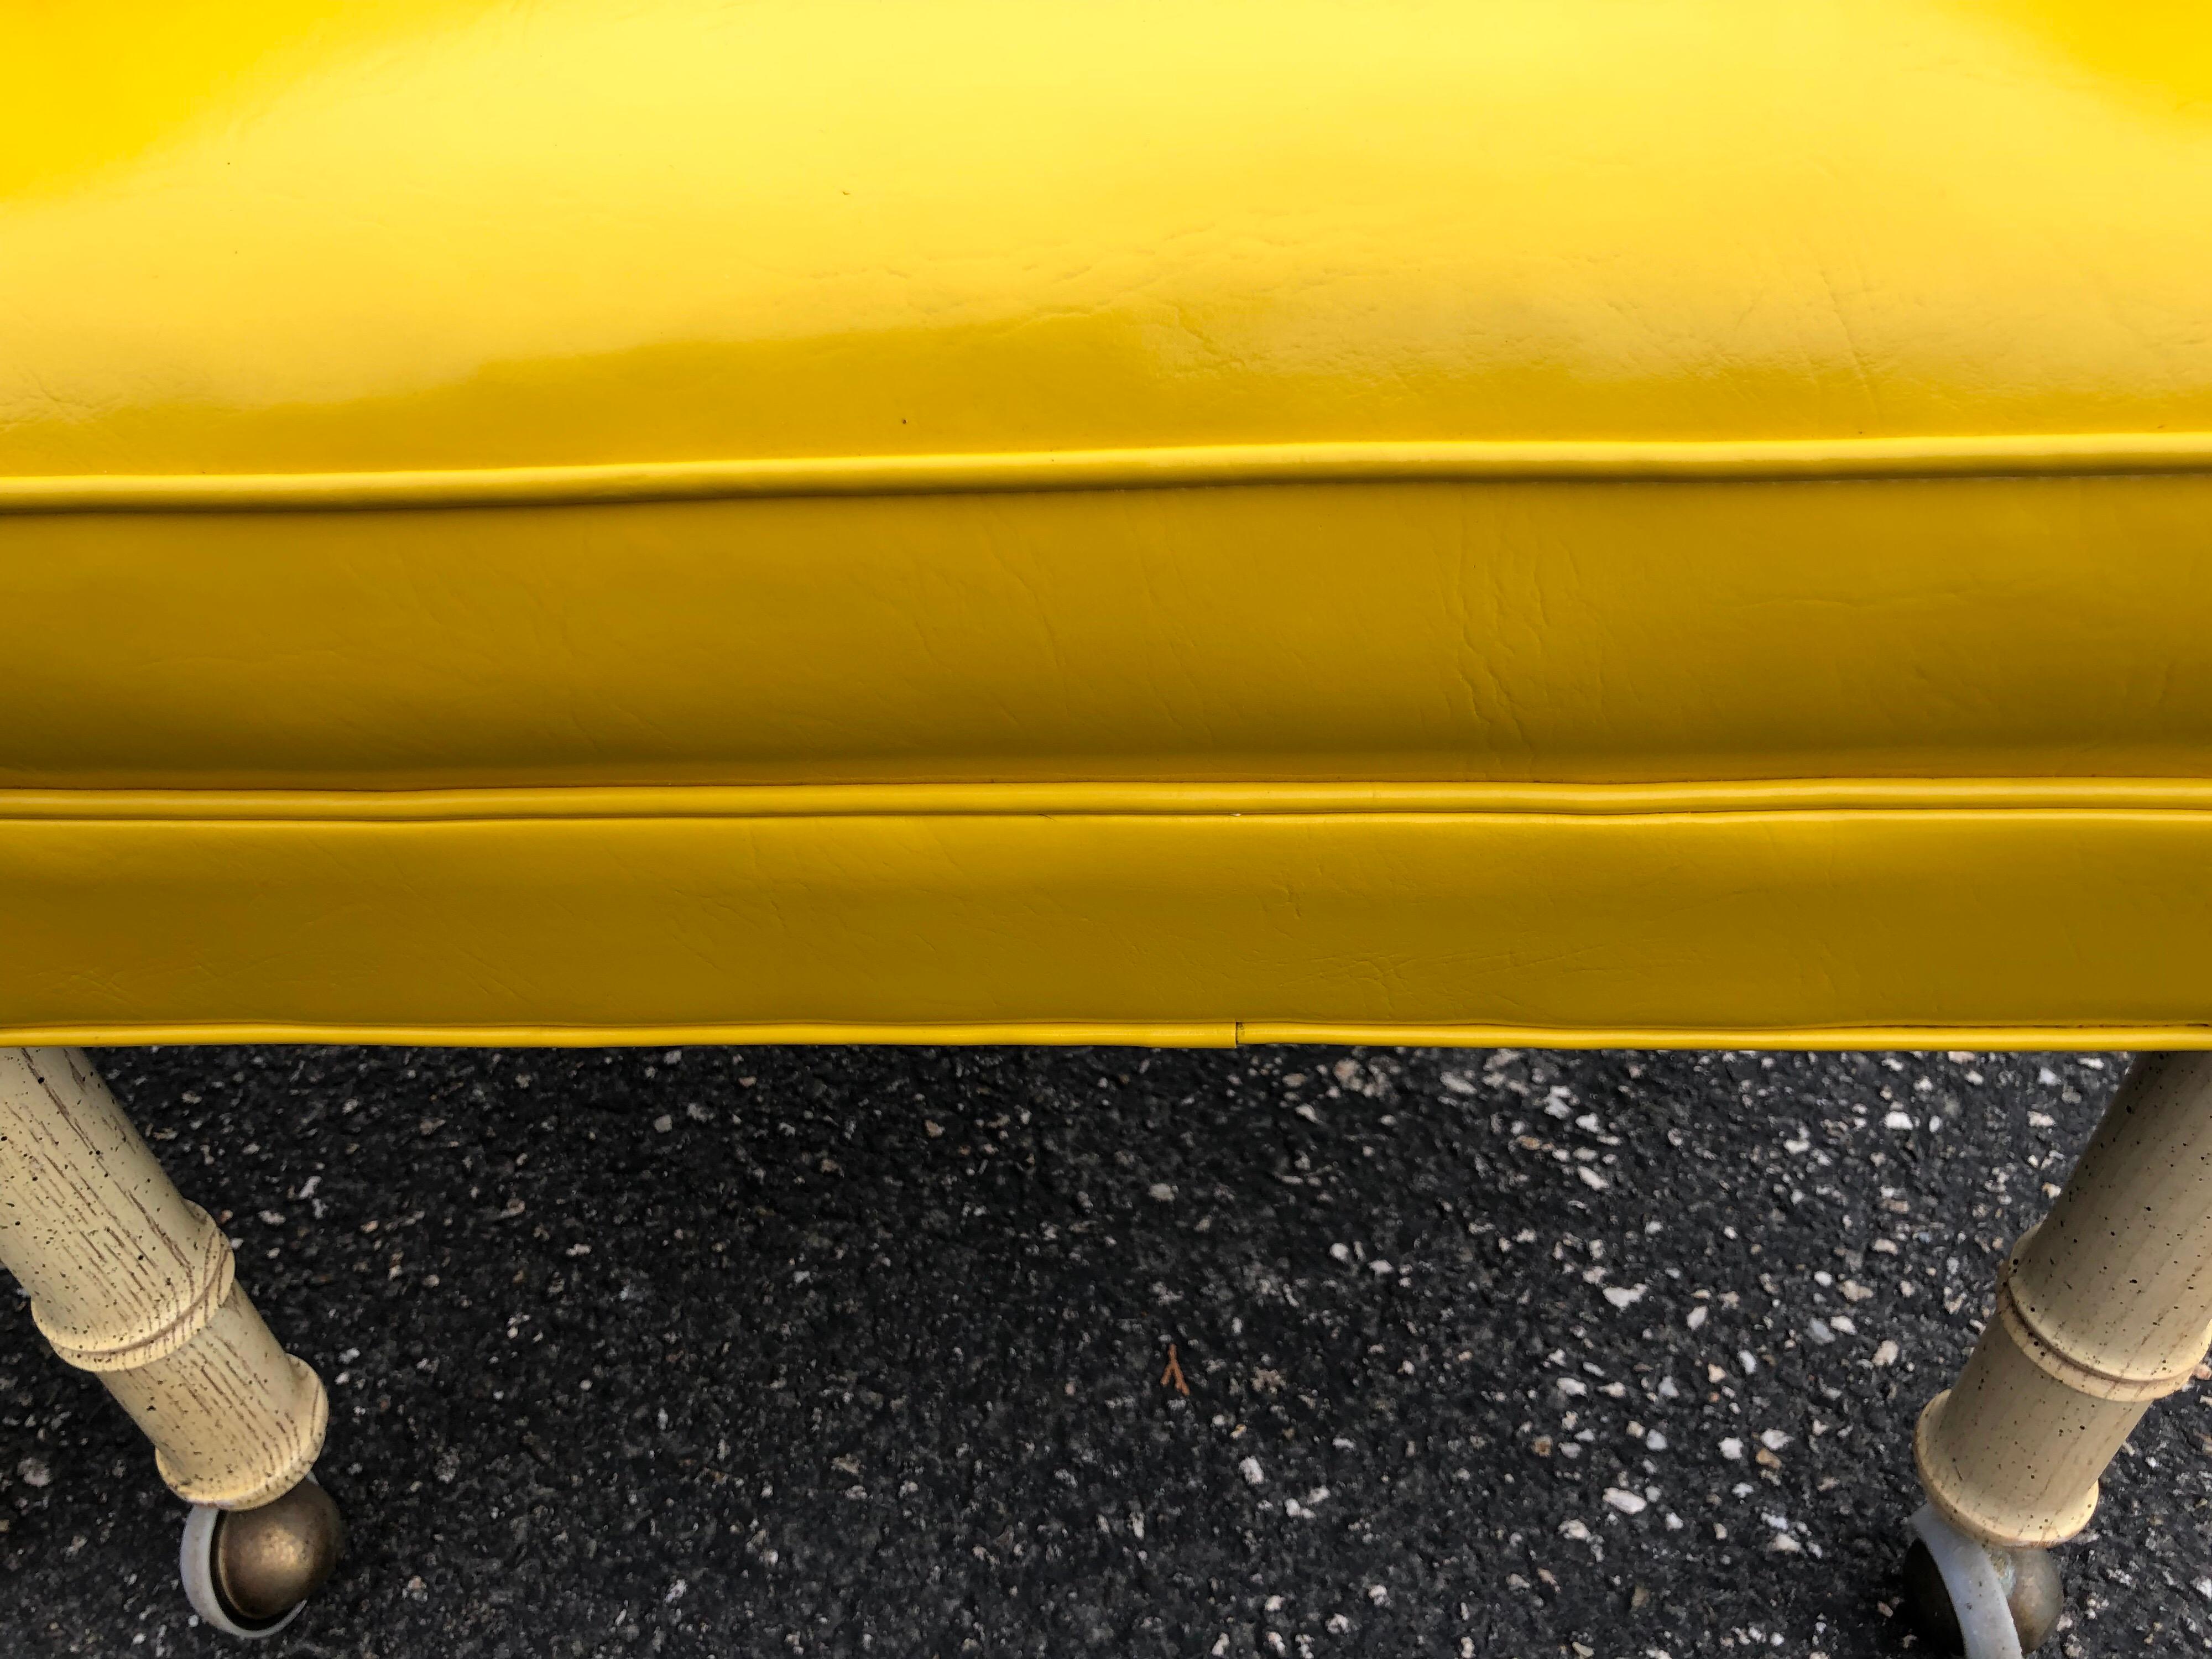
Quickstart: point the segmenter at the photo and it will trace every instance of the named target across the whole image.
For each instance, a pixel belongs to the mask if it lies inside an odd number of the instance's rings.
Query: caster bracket
[[[1907,1604],[1921,1634],[1942,1650],[1963,1651],[1967,1659],[2015,1659],[2040,1649],[2057,1628],[2064,1609],[2064,1588],[2057,1562],[2047,1551],[2034,1548],[2003,1549],[1981,1542],[1952,1525],[1931,1503],[1912,1516],[1910,1525],[1916,1540],[1908,1554],[1905,1571]]]

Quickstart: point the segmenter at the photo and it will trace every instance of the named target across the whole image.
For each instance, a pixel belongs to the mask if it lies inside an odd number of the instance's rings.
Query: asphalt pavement
[[[331,1432],[320,1472],[353,1527],[338,1577],[270,1653],[424,1659],[456,1656],[1413,1655],[1632,1659],[1751,1653],[1848,1659],[1912,1652],[1895,1607],[1914,1416],[1972,1346],[2002,1249],[2045,1208],[2121,1073],[2122,1055],[1782,1055],[1285,1048],[1235,1051],[798,1048],[506,1052],[276,1048],[107,1050],[102,1066],[182,1187],[224,1220],[255,1302],[331,1386]],[[241,1650],[192,1623],[174,1574],[180,1513],[121,1412],[44,1350],[19,1296],[0,1297],[0,1615],[8,1654],[196,1656]],[[2049,1651],[2085,1656],[2212,1650],[2212,1385],[2161,1403],[2112,1471],[2094,1530],[2064,1553],[2073,1608]]]

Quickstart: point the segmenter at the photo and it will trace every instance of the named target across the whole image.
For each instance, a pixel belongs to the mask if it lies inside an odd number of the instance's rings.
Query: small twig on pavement
[[[1162,1386],[1173,1385],[1182,1395],[1188,1396],[1191,1391],[1180,1366],[1176,1345],[1170,1343],[1166,1367],[1160,1379]]]

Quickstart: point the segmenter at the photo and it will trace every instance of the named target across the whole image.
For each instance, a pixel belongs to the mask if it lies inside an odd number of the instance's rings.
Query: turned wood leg
[[[2046,1218],[2021,1238],[2000,1275],[1997,1309],[1956,1384],[1926,1407],[1916,1437],[1916,1462],[1931,1505],[1960,1533],[1997,1547],[2045,1547],[2072,1537],[2087,1525],[2098,1502],[2100,1476],[2152,1401],[2185,1385],[2212,1341],[2212,1053],[2145,1055],[2128,1073],[2075,1172]]]
[[[36,1325],[64,1360],[96,1374],[155,1445],[160,1474],[178,1495],[196,1504],[240,1510],[272,1504],[306,1478],[321,1449],[328,1413],[324,1386],[311,1368],[283,1351],[234,1277],[232,1252],[219,1226],[167,1179],[81,1049],[0,1049],[0,1261],[28,1291]]]
[[[2187,1382],[2212,1341],[2212,1054],[2145,1055],[2128,1073],[2069,1182],[2046,1218],[2020,1239],[1999,1275],[1997,1305],[1957,1382],[1925,1407],[1915,1438],[1916,1462],[1929,1503],[1911,1523],[1917,1539],[1905,1562],[1907,1601],[1917,1624],[1939,1646],[1963,1646],[1970,1659],[2015,1659],[2048,1638],[2063,1604],[2058,1572],[2045,1552],[2086,1527],[2098,1503],[2101,1474],[2152,1402]]]

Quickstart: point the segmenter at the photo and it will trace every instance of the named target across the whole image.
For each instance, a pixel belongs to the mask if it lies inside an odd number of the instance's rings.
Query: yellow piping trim
[[[1223,1048],[1236,1046],[1238,1026],[1232,1021],[1158,1024],[1103,1022],[915,1024],[840,1022],[651,1025],[568,1025],[461,1026],[273,1023],[137,1024],[0,1028],[0,1044],[25,1047],[192,1044],[363,1042],[406,1046],[553,1047],[816,1044],[1130,1046]]]
[[[1488,441],[1250,444],[948,455],[808,457],[470,469],[260,474],[106,475],[0,477],[0,512],[309,510],[578,504],[772,496],[853,495],[1180,487],[1281,483],[1486,480],[1808,480],[2033,474],[2068,475],[2212,471],[2212,432],[1718,441]]]
[[[1213,1048],[1267,1044],[1414,1047],[1931,1051],[1942,1049],[2107,1051],[2212,1048],[2212,1025],[1864,1026],[1793,1028],[1595,1028],[1349,1024],[1222,1021],[1164,1024],[1115,1022],[961,1024],[811,1023],[644,1025],[410,1025],[303,1023],[137,1024],[0,1027],[0,1042],[10,1046],[102,1046],[130,1044],[364,1043],[415,1046],[553,1047],[819,1044],[1087,1045]]]
[[[1614,784],[1176,782],[936,783],[531,787],[408,791],[164,790],[0,790],[0,821],[461,823],[472,821],[972,816],[1072,817],[1499,814],[1569,817],[1664,816],[1820,811],[2212,812],[2212,779],[1907,778],[1779,780]]]
[[[1886,1026],[1823,1028],[1683,1030],[1663,1028],[1583,1029],[1310,1024],[1261,1021],[1238,1023],[1239,1046],[1268,1043],[1428,1047],[1522,1047],[1836,1051],[1861,1049],[2014,1051],[2054,1050],[2105,1051],[2212,1048],[2212,1025],[2135,1026],[2063,1025],[2011,1027]]]

